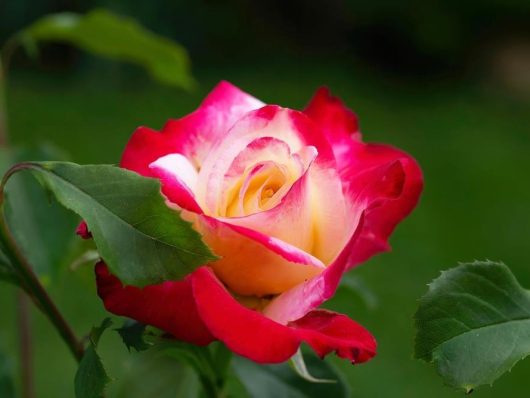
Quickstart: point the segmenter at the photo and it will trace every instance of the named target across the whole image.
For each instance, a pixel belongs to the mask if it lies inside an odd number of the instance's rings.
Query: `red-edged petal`
[[[301,339],[310,345],[321,358],[333,351],[340,357],[349,360],[353,363],[358,363],[365,362],[372,358],[376,353],[376,342],[372,335],[363,327],[343,314],[340,314],[325,310],[314,310],[302,318],[289,324],[290,327],[296,328]]]
[[[280,293],[320,273],[324,268],[324,264],[316,258],[292,245],[254,230],[231,224],[215,218],[199,214],[197,218],[196,228],[201,234],[205,243],[221,258],[210,264],[216,274],[231,290],[240,295],[247,296],[264,296]]]
[[[147,286],[143,288],[123,285],[118,278],[111,274],[104,263],[100,262],[95,267],[98,294],[103,301],[106,309],[110,312],[136,320],[142,323],[154,326],[167,332],[180,340],[200,345],[206,345],[215,339],[210,333],[199,316],[192,292],[189,276],[181,281],[167,281],[160,284]]]
[[[286,361],[296,352],[302,341],[306,341],[321,357],[335,350],[339,356],[355,362],[363,362],[375,355],[375,340],[366,330],[343,315],[324,311],[317,311],[287,326],[277,323],[258,312],[247,308],[237,302],[217,279],[210,268],[201,267],[192,274],[192,286],[199,314],[213,335],[224,343],[234,352],[259,363],[278,363]]]
[[[399,222],[405,218],[416,206],[423,188],[423,177],[420,167],[412,157],[406,153],[390,146],[378,144],[363,144],[359,143],[354,146],[348,166],[341,172],[341,178],[346,191],[353,195],[361,195],[369,175],[374,170],[399,163],[404,177],[402,182],[397,184],[403,184],[399,194],[390,200],[386,200],[366,210],[364,224],[358,240],[353,249],[349,267],[363,262],[372,256],[380,252],[390,250],[387,240]],[[394,172],[394,178],[399,178]],[[389,176],[389,182],[393,176]]]
[[[170,202],[175,204],[184,209],[201,214],[202,210],[197,202],[193,191],[195,187],[197,176],[197,172],[184,155],[176,154],[170,154],[158,159],[149,166],[154,176],[161,180],[162,186],[162,192]]]
[[[358,242],[366,231],[365,227],[366,217],[372,211],[402,197],[406,177],[402,163],[399,160],[364,171],[366,172],[358,176],[359,189],[347,193],[353,205],[351,218],[360,217],[351,221],[357,226],[349,240],[337,258],[319,275],[283,293],[276,298],[265,308],[264,313],[269,317],[281,323],[286,323],[300,318],[333,296],[342,275],[357,259],[357,252]]]
[[[328,139],[332,147],[338,166],[339,170],[347,163],[348,159],[351,155],[350,150],[353,140],[359,141],[361,138],[357,116],[348,108],[344,104],[340,99],[332,95],[327,87],[320,87],[316,92],[303,112],[311,118],[318,126]]]
[[[156,131],[142,126],[135,131],[129,140],[121,158],[120,167],[134,171],[146,177],[152,177],[152,172],[148,166],[157,159],[169,153],[178,153],[180,148],[178,142],[174,142],[167,137]]]
[[[200,166],[209,150],[219,137],[223,137],[233,124],[247,113],[264,105],[261,101],[242,91],[228,82],[222,81],[211,92],[196,111],[180,119],[168,121],[160,133],[141,126],[132,136],[124,151],[120,166],[135,171],[145,176],[150,176],[149,164],[162,156],[172,153],[181,153],[193,162],[195,166]]]

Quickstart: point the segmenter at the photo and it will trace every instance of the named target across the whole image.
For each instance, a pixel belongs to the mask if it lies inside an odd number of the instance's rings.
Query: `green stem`
[[[4,188],[7,181],[12,174],[19,170],[24,169],[23,165],[18,164],[11,168],[5,175],[0,185],[0,237],[7,254],[18,273],[26,289],[35,303],[42,311],[54,326],[63,339],[78,362],[83,358],[84,350],[82,343],[76,337],[73,331],[34,273],[32,267],[21,251],[8,226],[4,210]]]

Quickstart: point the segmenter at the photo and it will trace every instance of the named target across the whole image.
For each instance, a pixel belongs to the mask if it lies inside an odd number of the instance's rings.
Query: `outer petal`
[[[112,275],[104,263],[100,262],[96,266],[96,273],[98,292],[107,310],[115,314],[128,317],[143,323],[157,327],[169,333],[178,339],[199,345],[206,345],[215,339],[207,329],[199,316],[192,292],[189,276],[181,281],[168,281],[161,284],[147,286],[142,289],[131,286],[123,286],[119,279]]]
[[[338,356],[349,360],[353,363],[359,363],[367,361],[375,355],[376,349],[376,342],[372,335],[360,325],[344,315],[325,310],[314,310],[302,318],[294,322],[290,323],[289,327],[296,328],[301,339],[310,345],[319,356],[323,357],[329,353],[335,351]]]
[[[403,189],[405,182],[405,176],[402,164],[397,161],[367,171],[358,182],[364,188],[355,191],[355,196],[350,192],[350,199],[355,205],[352,217],[359,217],[358,221],[355,220],[357,227],[342,251],[332,264],[321,274],[285,292],[272,301],[264,311],[267,316],[281,323],[286,323],[300,318],[329,298],[333,296],[342,275],[355,259],[356,254],[355,250],[361,237],[365,230],[366,215],[373,209],[383,205],[403,195]]]
[[[423,177],[420,167],[412,157],[406,153],[390,146],[378,144],[364,144],[358,143],[353,148],[348,166],[344,168],[341,174],[343,185],[350,195],[362,195],[365,183],[370,173],[386,165],[399,163],[403,169],[404,179],[401,193],[393,199],[385,201],[376,206],[366,210],[363,229],[360,234],[359,238],[352,251],[349,267],[363,262],[377,253],[390,250],[387,240],[399,222],[405,218],[416,206],[423,188]]]
[[[357,116],[348,108],[347,108],[339,98],[332,96],[327,87],[320,87],[316,92],[303,112],[307,115],[315,122],[325,135],[331,144],[338,165],[339,171],[346,164],[351,156],[350,149],[353,144],[353,140],[360,141],[361,137]]]
[[[176,153],[181,153],[193,162],[195,166],[200,166],[212,145],[229,130],[232,125],[245,114],[264,105],[261,101],[245,93],[229,83],[224,81],[219,83],[207,97],[196,111],[178,120],[170,120],[164,127],[161,133],[141,126],[132,136],[122,156],[121,167],[135,171],[145,176],[152,176],[148,165],[165,154]]]
[[[332,351],[336,351],[339,356],[357,362],[365,361],[375,355],[375,340],[366,330],[343,315],[325,311],[316,311],[288,326],[279,324],[257,312],[242,306],[229,294],[210,269],[203,267],[194,272],[192,279],[192,286],[199,314],[213,335],[224,343],[234,352],[260,363],[279,363],[288,359],[296,352],[302,341],[306,342],[316,350],[319,355],[323,356]]]

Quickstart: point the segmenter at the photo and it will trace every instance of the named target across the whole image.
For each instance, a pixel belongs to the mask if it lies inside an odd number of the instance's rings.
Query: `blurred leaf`
[[[229,350],[223,343],[219,342],[214,342],[209,345],[210,350],[212,354],[213,367],[218,378],[225,379],[228,373],[233,355],[232,351]]]
[[[11,364],[7,356],[2,352],[0,352],[0,397],[5,398],[15,398],[15,390],[14,386],[12,369]]]
[[[349,397],[349,391],[346,384],[338,372],[334,369],[325,361],[320,359],[313,355],[306,355],[306,363],[308,367],[308,372],[319,379],[326,379],[337,380],[337,383],[332,384],[324,383],[317,384],[303,379],[295,372],[290,367],[287,363],[276,365],[259,365],[253,362],[240,357],[235,357],[233,362],[234,370],[249,393],[251,397],[256,398],[284,397],[297,398],[303,398],[331,396],[335,398],[345,397]]]
[[[228,355],[223,348],[215,348],[222,351],[214,352],[213,356],[209,347],[199,346],[185,343],[170,339],[162,339],[155,345],[154,349],[165,355],[182,361],[192,367],[196,372],[206,393],[206,396],[216,396],[221,395],[225,387],[227,372],[217,368],[219,365],[223,367],[228,365],[227,357]]]
[[[4,252],[4,250],[0,242],[0,281],[5,281],[20,287],[20,280],[16,272],[13,268],[11,263],[7,256]]]
[[[340,287],[350,293],[355,295],[360,298],[367,308],[371,310],[376,309],[378,305],[378,299],[374,292],[367,286],[363,279],[362,280],[359,276],[346,273],[341,280]]]
[[[163,355],[156,351],[149,350],[133,356],[125,376],[120,379],[120,384],[117,395],[118,398],[145,398],[149,397],[164,398],[169,398],[182,397],[191,398],[198,397],[200,392],[200,386],[195,372],[189,367],[174,358]]]
[[[189,59],[185,49],[177,43],[148,31],[131,18],[120,17],[102,9],[98,9],[83,15],[67,12],[45,16],[21,32],[20,41],[29,51],[35,47],[34,43],[40,41],[56,41],[69,43],[91,53],[137,64],[148,70],[153,78],[162,83],[189,89],[195,85],[190,73]]]
[[[89,345],[86,350],[77,370],[74,381],[76,398],[103,398],[105,387],[111,380],[108,376],[104,368],[101,360],[96,350],[102,333],[112,324],[110,319],[106,318],[99,327],[93,327],[89,340]]]
[[[415,357],[433,363],[446,384],[469,391],[480,385],[492,383],[521,359],[530,354],[530,292],[521,287],[507,266],[501,263],[481,262],[458,265],[460,266],[444,272],[430,284],[427,294],[421,298],[419,308],[415,316],[417,333],[415,344]]]
[[[298,375],[305,380],[314,383],[336,383],[336,380],[326,379],[320,379],[316,378],[310,374],[307,368],[301,349],[299,348],[294,356],[289,360]]]
[[[143,177],[131,171],[108,165],[92,165],[82,166],[65,162],[32,162],[19,165],[17,170],[30,169],[51,193],[66,207],[81,215],[88,225],[100,253],[112,271],[126,284],[140,286],[159,283],[168,280],[179,279],[192,271],[198,266],[210,262],[216,258],[203,243],[198,233],[192,229],[191,224],[181,219],[178,212],[169,208],[160,193],[160,184],[158,180]]]
[[[122,327],[116,330],[121,337],[128,350],[131,351],[131,347],[137,351],[143,351],[149,348],[150,346],[144,339],[144,334],[146,327],[145,325],[130,319],[127,319],[124,323]]]
[[[65,265],[66,258],[76,241],[75,227],[79,220],[78,216],[67,210],[50,197],[30,175],[19,175],[14,178],[6,188],[6,197],[5,214],[9,227],[18,243],[39,277],[44,283],[48,283],[56,277],[60,268]],[[64,154],[55,148],[47,146],[42,146],[37,148],[14,149],[7,154],[11,160],[9,164],[30,160],[44,160],[64,158]]]

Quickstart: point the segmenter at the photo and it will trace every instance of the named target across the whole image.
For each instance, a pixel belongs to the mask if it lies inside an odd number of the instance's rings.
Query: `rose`
[[[376,341],[364,328],[344,315],[316,308],[333,295],[343,273],[376,253],[389,249],[387,239],[395,227],[415,206],[422,188],[422,174],[416,162],[408,155],[390,146],[362,143],[356,116],[325,89],[320,89],[303,112],[265,104],[223,81],[209,95],[195,112],[178,120],[170,120],[160,132],[141,126],[132,136],[123,154],[121,166],[145,176],[160,179],[168,205],[182,210],[182,216],[193,223],[194,227],[220,259],[197,269],[182,280],[166,282],[141,288],[123,285],[101,261],[96,267],[98,293],[109,311],[157,327],[186,342],[204,345],[218,338],[233,351],[260,363],[282,362],[292,356],[302,342],[307,342],[321,357],[332,351],[354,362],[363,362],[375,355]]]

